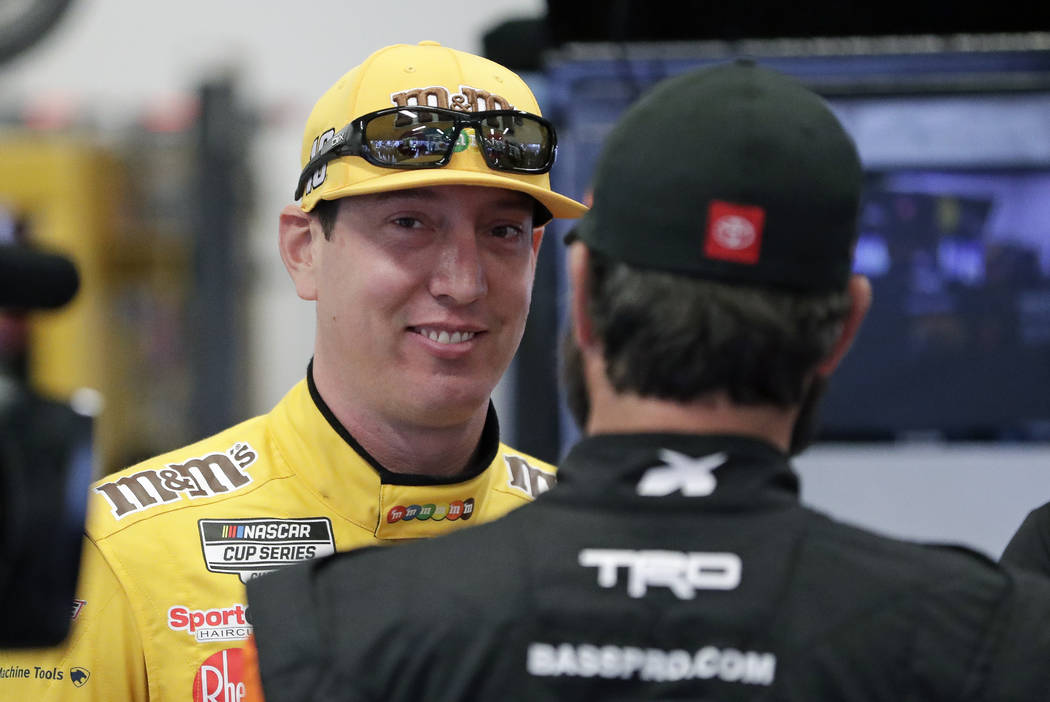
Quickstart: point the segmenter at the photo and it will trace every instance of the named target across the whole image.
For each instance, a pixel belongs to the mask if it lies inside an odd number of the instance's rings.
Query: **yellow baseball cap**
[[[406,105],[425,105],[470,111],[501,109],[516,109],[540,115],[540,109],[530,89],[517,74],[488,59],[442,46],[435,41],[422,41],[417,45],[399,44],[381,48],[339,79],[316,103],[306,125],[301,152],[301,165],[304,169],[325,138],[360,116],[379,110]],[[470,185],[503,188],[523,192],[533,197],[555,217],[577,218],[588,210],[585,205],[551,190],[549,174],[522,174],[498,171],[489,168],[477,146],[455,151],[448,166],[433,169],[399,170],[376,166],[357,156],[345,156],[328,162],[324,170],[315,175],[301,201],[302,210],[311,211],[320,200],[331,200],[349,196],[438,185]]]

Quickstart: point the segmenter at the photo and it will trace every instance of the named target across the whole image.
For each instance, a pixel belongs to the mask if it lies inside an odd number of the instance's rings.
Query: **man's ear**
[[[570,309],[572,329],[578,345],[582,351],[592,348],[595,344],[593,326],[588,313],[589,297],[589,282],[588,278],[589,258],[589,252],[586,246],[581,242],[577,241],[570,245],[568,251],[568,274],[570,282]]]
[[[817,373],[825,378],[829,377],[841,361],[852,344],[869,309],[872,301],[872,289],[870,281],[864,276],[855,274],[850,279],[847,289],[850,299],[850,308],[837,341],[828,355],[817,367]]]
[[[290,203],[281,212],[279,218],[279,249],[282,261],[292,279],[299,297],[305,300],[317,300],[316,278],[318,273],[319,257],[316,249],[324,235],[316,219],[296,205]]]

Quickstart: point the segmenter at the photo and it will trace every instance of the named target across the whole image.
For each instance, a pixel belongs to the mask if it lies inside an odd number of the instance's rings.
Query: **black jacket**
[[[643,700],[1000,700],[1045,700],[1050,689],[1050,581],[1006,570],[970,550],[909,544],[839,523],[798,504],[798,480],[784,455],[765,443],[743,438],[665,434],[604,436],[587,439],[573,449],[560,469],[558,487],[501,519],[455,535],[393,548],[374,548],[291,567],[248,583],[248,594],[267,702],[294,700]]]
[[[1036,572],[1050,577],[1050,502],[1031,511],[1008,543],[1001,558],[1002,562]]]

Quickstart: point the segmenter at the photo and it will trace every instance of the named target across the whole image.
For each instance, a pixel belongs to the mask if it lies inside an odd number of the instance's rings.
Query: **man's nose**
[[[467,305],[484,296],[487,291],[487,284],[483,261],[475,232],[471,229],[462,228],[449,234],[441,246],[433,273],[431,277],[430,290],[434,296],[459,305]]]

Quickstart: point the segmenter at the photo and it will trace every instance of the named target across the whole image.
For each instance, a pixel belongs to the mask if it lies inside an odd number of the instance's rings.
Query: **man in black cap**
[[[1050,582],[999,567],[979,554],[888,539],[838,522],[802,506],[789,456],[804,447],[819,390],[850,345],[871,300],[870,284],[851,272],[862,171],[854,144],[824,102],[794,80],[744,61],[696,71],[665,81],[629,110],[607,140],[595,174],[593,207],[571,237],[572,331],[568,369],[572,405],[588,436],[563,461],[559,487],[496,522],[393,553],[371,549],[298,566],[251,582],[247,588],[266,700],[669,699],[742,700],[1028,700],[1045,698],[1050,679]]]

